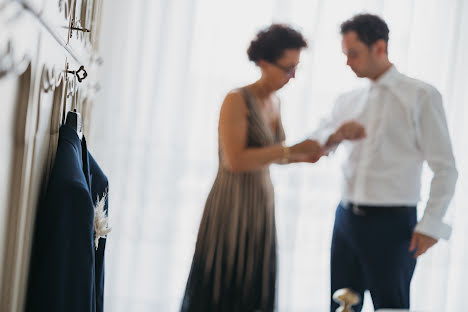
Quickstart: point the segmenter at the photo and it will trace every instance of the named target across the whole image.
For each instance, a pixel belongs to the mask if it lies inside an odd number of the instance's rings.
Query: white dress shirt
[[[328,137],[346,121],[355,120],[366,128],[367,137],[359,141],[347,141],[343,142],[347,152],[347,158],[343,165],[343,174],[342,197],[343,201],[366,205],[390,206],[401,205],[416,205],[420,199],[422,165],[426,160],[434,175],[431,183],[430,196],[422,218],[417,225],[415,231],[437,238],[450,238],[451,227],[442,221],[453,195],[458,174],[456,168],[440,93],[432,86],[424,82],[410,78],[400,73],[393,66],[376,81],[371,81],[369,86],[345,94],[339,97],[329,118],[322,121],[321,125],[311,138],[319,140],[323,144],[327,141]]]

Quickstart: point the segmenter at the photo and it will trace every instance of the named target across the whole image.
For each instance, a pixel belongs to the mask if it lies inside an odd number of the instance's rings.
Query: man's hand
[[[409,251],[411,252],[415,251],[414,257],[415,259],[426,252],[428,249],[435,245],[438,241],[438,240],[424,234],[416,232],[414,232],[412,236],[411,242],[410,244]]]

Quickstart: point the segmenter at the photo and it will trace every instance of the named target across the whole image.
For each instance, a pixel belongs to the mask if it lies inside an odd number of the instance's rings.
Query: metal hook
[[[72,19],[72,22],[70,28],[71,29],[70,34],[70,38],[72,38],[73,30],[81,31],[87,33],[85,32],[89,33],[90,31],[90,29],[76,27],[75,24],[75,19]]]
[[[82,64],[77,71],[72,71],[66,70],[67,73],[71,73],[75,75],[80,83],[87,77],[87,73]],[[80,72],[82,72],[82,76],[80,78]]]

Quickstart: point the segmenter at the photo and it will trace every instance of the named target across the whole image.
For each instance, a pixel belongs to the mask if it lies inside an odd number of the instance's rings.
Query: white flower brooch
[[[96,200],[94,218],[94,222],[95,242],[94,240],[96,251],[98,248],[100,238],[104,238],[110,233],[112,228],[108,226],[108,217],[104,209],[106,201],[108,196],[107,190],[100,199],[98,195]]]

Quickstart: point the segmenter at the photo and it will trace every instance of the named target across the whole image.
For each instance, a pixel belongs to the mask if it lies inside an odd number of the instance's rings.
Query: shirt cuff
[[[452,230],[451,226],[443,222],[438,218],[433,217],[429,215],[425,214],[416,226],[414,231],[423,234],[427,235],[436,239],[443,239],[447,240],[450,238]]]
[[[334,131],[328,129],[326,130],[316,131],[309,135],[308,138],[308,139],[318,141],[322,146],[326,144],[331,134],[333,134]]]

